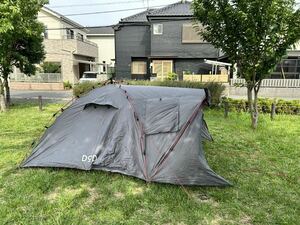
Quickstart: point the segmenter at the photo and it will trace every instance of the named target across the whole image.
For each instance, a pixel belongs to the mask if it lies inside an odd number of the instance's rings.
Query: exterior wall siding
[[[74,24],[68,22],[56,16],[44,9],[42,9],[38,15],[38,20],[45,25],[48,30],[48,38],[44,39],[44,43],[46,54],[45,62],[57,62],[61,63],[61,70],[63,81],[68,81],[72,83],[78,82],[80,76],[79,73],[79,62],[76,60],[89,61],[95,61],[96,58],[98,58],[98,48],[96,43],[90,42],[86,40],[86,30],[77,29]],[[74,32],[74,39],[68,39],[67,34],[66,28],[71,28]],[[77,40],[76,36],[78,33],[82,34],[84,41]]]
[[[191,43],[193,44],[182,43],[182,28],[183,24],[190,23],[190,20],[177,20],[173,21],[152,21],[151,31],[153,30],[153,24],[157,23],[159,24],[163,24],[163,35],[155,35],[151,32],[151,56],[173,56],[179,58],[217,58],[219,53],[218,49],[215,49],[211,44],[205,43]]]
[[[111,60],[115,59],[115,40],[114,35],[109,36],[93,35],[88,35],[87,37],[89,41],[91,41],[97,44],[98,46],[98,60],[101,64],[104,61],[108,64],[114,65],[114,61]]]
[[[78,62],[75,60],[83,60],[88,61],[92,58],[97,57],[98,53],[97,47],[91,45],[87,43],[82,42],[75,40],[59,40],[44,40],[44,44],[46,52],[46,56],[45,61],[48,62],[61,62],[61,70],[63,81],[69,81],[72,83],[78,82],[79,76]],[[73,55],[80,52],[80,55]],[[85,56],[81,56],[85,54]]]
[[[92,43],[85,42],[69,39],[70,40],[65,40],[66,43],[70,42],[70,45],[73,45],[75,50],[74,54],[90,57],[94,58],[98,58],[98,48],[96,44]]]
[[[146,26],[130,26],[120,27],[120,29],[115,31],[116,49],[116,79],[131,79],[131,65],[132,57],[136,57],[139,58],[144,57],[148,57],[150,53],[150,31],[149,26],[145,25]]]
[[[47,26],[48,32],[48,39],[67,39],[67,33],[65,28],[71,28],[73,31],[74,29],[74,37],[75,35],[75,38],[78,33],[82,34],[86,39],[86,31],[78,29],[72,25],[65,22],[58,18],[54,16],[42,9],[38,14],[38,20],[46,26]]]
[[[210,43],[182,43],[182,25],[191,22],[190,20],[177,21],[165,20],[163,21],[159,21],[151,22],[151,25],[140,26],[136,25],[129,25],[121,26],[120,29],[115,31],[116,59],[116,79],[131,79],[131,64],[132,58],[146,58],[151,57],[154,59],[172,59],[174,67],[173,70],[178,74],[180,79],[182,79],[183,71],[189,71],[196,74],[208,74],[212,67],[204,63],[204,59],[217,59],[219,55],[219,50],[214,48]],[[152,26],[156,23],[163,24],[163,35],[154,35],[152,31]],[[148,61],[148,67],[150,66]]]
[[[51,29],[48,32],[48,39],[62,39],[64,34],[63,25],[59,19],[48,13],[43,10],[41,10],[38,14],[38,20],[46,26],[47,26],[47,29]]]

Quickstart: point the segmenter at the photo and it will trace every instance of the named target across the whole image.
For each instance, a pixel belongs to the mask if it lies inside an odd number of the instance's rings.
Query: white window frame
[[[153,24],[153,34],[156,35],[162,35],[163,33],[163,24]],[[155,28],[156,26],[160,27],[161,31],[160,32],[156,32],[158,28],[157,29]]]

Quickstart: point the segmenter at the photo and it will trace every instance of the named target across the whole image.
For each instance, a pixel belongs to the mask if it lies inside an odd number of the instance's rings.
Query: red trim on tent
[[[149,181],[149,178],[147,172],[147,163],[145,147],[145,136],[144,127],[138,116],[138,115],[133,104],[133,102],[132,98],[128,95],[127,91],[121,88],[121,85],[120,88],[123,92],[125,94],[126,98],[130,104],[131,107],[133,111],[134,117],[138,125],[141,136],[140,137],[140,145],[143,161],[143,173],[146,180],[147,181]]]

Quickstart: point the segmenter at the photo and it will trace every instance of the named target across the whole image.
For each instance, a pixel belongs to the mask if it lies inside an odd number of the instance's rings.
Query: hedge
[[[74,85],[73,90],[73,95],[76,97],[80,97],[85,94],[89,92],[93,89],[100,87],[104,85],[104,83],[98,82],[92,82],[86,81],[88,82],[79,83]]]
[[[260,113],[271,113],[272,104],[274,103],[275,105],[275,112],[278,114],[288,114],[299,115],[300,113],[300,100],[281,100],[283,99],[276,100],[265,98],[259,98],[258,101],[258,109]],[[224,107],[225,103],[228,103],[229,112],[230,111],[247,112],[249,108],[247,100],[243,99],[222,98],[222,101],[220,105],[222,107]]]
[[[133,80],[127,80],[119,83],[117,84],[130,85],[134,85],[155,86],[176,87],[187,88],[191,88],[202,89],[206,88],[210,91],[211,95],[211,100],[213,104],[219,104],[221,100],[221,96],[225,88],[222,84],[218,83],[201,83],[197,82],[181,81],[153,81],[137,80],[139,81]],[[100,87],[104,85],[104,83],[88,82],[83,82],[85,83],[76,84],[73,89],[73,92],[74,96],[80,97],[81,96],[95,88]]]

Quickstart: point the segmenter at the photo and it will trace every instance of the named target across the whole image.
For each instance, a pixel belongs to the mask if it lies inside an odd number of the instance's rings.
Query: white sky
[[[91,15],[69,16],[67,17],[85,26],[97,26],[110,25],[118,23],[120,19],[137,13],[145,10],[147,6],[147,0],[90,0],[86,1],[78,0],[50,0],[50,4],[46,6],[64,15],[81,13],[96,12],[107,11],[128,9],[137,8],[141,8],[145,7],[145,9],[135,10],[120,12],[108,13]],[[149,0],[149,7],[172,4],[181,0]],[[65,6],[68,5],[69,7],[55,7],[58,6]],[[89,5],[91,4],[100,4],[98,5]],[[78,4],[81,6],[74,6]],[[70,6],[69,5],[74,5]]]
[[[86,1],[78,0],[50,0],[50,4],[46,6],[64,15],[82,13],[95,12],[108,11],[130,9],[147,7],[147,0],[90,0]],[[145,10],[144,8],[139,10],[135,10],[109,13],[89,15],[71,16],[67,16],[71,19],[77,22],[82,25],[87,26],[99,26],[110,25],[118,23],[120,19],[137,13]],[[181,1],[179,0],[149,0],[149,7],[166,5]],[[299,4],[300,7],[300,0],[296,0]],[[69,7],[55,7],[58,6],[67,6]],[[90,5],[92,4],[100,4],[98,5]],[[79,4],[81,6],[75,6]]]

